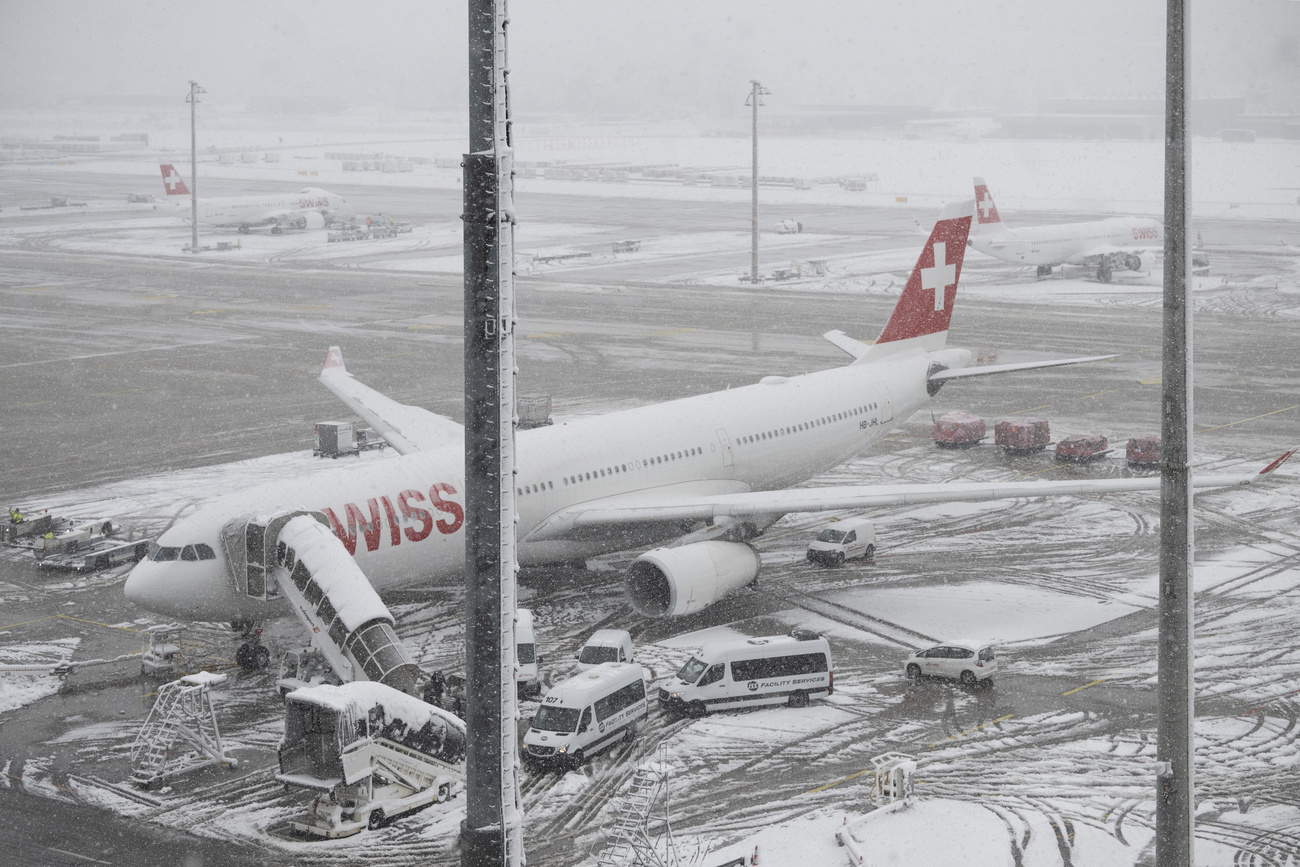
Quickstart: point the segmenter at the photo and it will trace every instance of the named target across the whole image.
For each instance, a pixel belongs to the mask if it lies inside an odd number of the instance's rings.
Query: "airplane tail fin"
[[[951,316],[955,303],[958,283],[974,212],[975,201],[969,200],[946,205],[929,235],[910,277],[883,331],[859,361],[874,360],[884,355],[915,346],[930,351],[942,349],[945,344]]]
[[[160,164],[165,191],[168,196],[182,195],[186,196],[190,195],[190,191],[177,170],[170,164]]]
[[[974,184],[976,203],[976,221],[972,227],[972,234],[989,238],[996,238],[1004,236],[1010,236],[1014,234],[1002,221],[987,184],[982,177],[974,177]]]

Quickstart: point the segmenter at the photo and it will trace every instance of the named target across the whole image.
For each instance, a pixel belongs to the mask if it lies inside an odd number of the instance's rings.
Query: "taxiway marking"
[[[993,725],[1014,717],[1014,714],[1008,714],[998,718],[979,725],[972,729],[964,731],[951,735],[944,739],[945,741],[959,738],[969,734],[977,732],[983,729],[987,726]],[[935,747],[943,744],[943,741],[928,744],[927,748]]]
[[[1272,703],[1292,696],[1300,693],[1300,689],[1296,689],[1281,695],[1277,696],[1250,710],[1244,712],[1237,715],[1238,718],[1254,714],[1259,712]]]
[[[83,860],[101,864],[111,864],[112,862],[105,861],[54,847],[45,847],[51,851],[66,855]]]
[[[842,778],[805,792],[806,795],[815,794],[821,792],[857,778],[867,773],[871,773],[870,769],[864,769],[848,776]]]
[[[1102,683],[1106,681],[1106,678],[1102,678],[1067,691],[1061,694],[1062,697],[1074,694],[1091,687]]]
[[[1293,410],[1300,408],[1300,404],[1292,406],[1233,422],[1213,427],[1198,429],[1194,433],[1202,433],[1230,427],[1250,421]]]

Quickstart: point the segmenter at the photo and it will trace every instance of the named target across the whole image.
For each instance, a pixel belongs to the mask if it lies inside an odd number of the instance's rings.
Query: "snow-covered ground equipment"
[[[1099,458],[1110,452],[1106,436],[1094,435],[1073,435],[1062,438],[1055,447],[1055,457],[1057,461],[1065,461],[1083,463]]]
[[[995,444],[1008,452],[1024,454],[1044,450],[1050,441],[1050,429],[1048,421],[1044,419],[1026,417],[1018,420],[997,422],[995,426]]]
[[[323,654],[310,646],[286,652],[282,658],[276,686],[282,698],[290,692],[301,688],[323,684],[338,685],[342,682]]]
[[[144,641],[141,656],[141,674],[148,676],[155,676],[161,674],[179,674],[179,661],[181,650],[179,640],[186,627],[176,624],[161,624],[148,627],[142,632]]]
[[[931,436],[936,446],[943,448],[962,448],[977,445],[986,437],[987,427],[984,419],[962,411],[954,411],[941,416],[933,422]]]
[[[638,768],[620,802],[609,836],[594,853],[597,867],[621,867],[626,864],[641,867],[675,867],[679,862],[673,840],[669,811],[669,767],[666,744],[661,746],[658,759],[654,763]],[[658,828],[652,828],[657,804],[661,812]]]
[[[917,767],[917,760],[912,756],[896,752],[889,752],[873,758],[874,780],[869,796],[871,811],[862,819],[850,825],[846,816],[845,824],[836,833],[837,842],[848,850],[850,863],[854,865],[864,865],[876,863],[863,839],[863,826],[886,813],[907,808],[912,803],[913,791],[913,780]]]
[[[420,672],[394,630],[394,618],[321,512],[289,511],[243,516],[227,523],[222,530],[222,543],[238,589],[253,599],[285,598],[308,631],[314,648],[322,654],[341,681],[368,680],[383,683],[415,696]],[[258,644],[244,644],[235,655],[242,666],[254,668],[266,649]]]
[[[225,681],[226,675],[199,671],[163,685],[130,751],[131,782],[146,789],[166,779],[214,764],[223,764],[234,769],[238,761],[226,753],[222,745],[210,688]]]
[[[1126,450],[1126,460],[1130,467],[1147,469],[1158,467],[1161,460],[1161,438],[1157,435],[1145,435],[1130,438],[1127,443]]]
[[[554,424],[551,418],[552,401],[549,395],[522,395],[517,398],[516,412],[518,419],[517,426],[521,429],[530,429]]]
[[[295,830],[328,838],[348,836],[367,828],[376,829],[394,817],[449,800],[464,788],[465,724],[452,714],[382,684],[358,682],[337,686],[323,685],[297,690],[286,695],[286,732],[279,748],[280,773],[275,778],[282,783],[320,792],[305,815],[290,823]]]

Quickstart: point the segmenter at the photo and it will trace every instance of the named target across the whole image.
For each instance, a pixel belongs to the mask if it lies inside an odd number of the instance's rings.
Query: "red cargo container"
[[[995,444],[1010,452],[1025,453],[1044,450],[1050,441],[1049,424],[1047,420],[1035,418],[1024,418],[1019,420],[998,422],[995,426]]]
[[[1072,435],[1064,438],[1057,443],[1055,450],[1056,460],[1061,461],[1086,462],[1100,457],[1109,452],[1107,437],[1100,435]]]
[[[1128,464],[1133,467],[1147,468],[1158,467],[1161,460],[1161,438],[1157,435],[1144,435],[1131,438],[1127,442],[1126,456]]]
[[[976,445],[986,436],[987,430],[986,423],[983,419],[961,411],[955,411],[939,417],[932,425],[932,438],[937,446],[947,448],[960,448]]]

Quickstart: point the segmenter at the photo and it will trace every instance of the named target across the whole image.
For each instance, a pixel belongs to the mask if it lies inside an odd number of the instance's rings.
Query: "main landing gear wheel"
[[[280,226],[276,225],[270,229],[270,234],[275,235],[283,235],[283,230]]]
[[[1052,266],[1048,265],[1038,265],[1036,274],[1040,278],[1051,276],[1052,271]]]
[[[1097,276],[1098,282],[1107,283],[1111,282],[1112,272],[1109,267],[1103,266],[1098,269]]]

